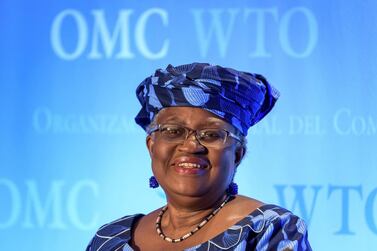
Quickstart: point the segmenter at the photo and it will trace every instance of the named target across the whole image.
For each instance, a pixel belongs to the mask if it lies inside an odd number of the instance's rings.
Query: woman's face
[[[156,132],[147,137],[147,146],[151,157],[153,172],[159,183],[164,190],[168,197],[177,195],[193,197],[208,196],[216,196],[215,198],[223,194],[232,180],[236,168],[243,156],[243,150],[236,140],[230,137],[227,140],[232,142],[226,146],[217,148],[211,148],[201,145],[191,133],[186,141],[179,143],[166,142],[158,137],[158,132]],[[229,124],[215,115],[203,109],[188,107],[168,107],[160,111],[156,119],[156,124],[176,124],[184,126],[194,130],[206,128],[221,128],[234,133],[235,129]]]

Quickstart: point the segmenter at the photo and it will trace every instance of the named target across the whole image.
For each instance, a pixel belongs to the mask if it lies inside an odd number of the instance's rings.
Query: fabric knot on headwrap
[[[279,96],[279,92],[272,86],[268,82],[262,75],[244,72],[205,63],[193,63],[176,67],[169,65],[165,70],[159,69],[151,76],[145,79],[136,89],[136,93],[142,107],[135,120],[145,131],[156,114],[162,109],[166,107],[179,107],[184,106],[201,108],[213,113],[229,123],[239,130],[246,137],[248,129],[262,119],[273,107]]]

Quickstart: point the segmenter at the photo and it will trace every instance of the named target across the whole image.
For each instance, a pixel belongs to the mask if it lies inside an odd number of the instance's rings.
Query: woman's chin
[[[184,197],[192,197],[197,198],[201,197],[208,196],[208,188],[198,185],[188,185],[184,183],[175,183],[173,188],[170,184],[170,189],[169,189],[164,192],[170,193]]]

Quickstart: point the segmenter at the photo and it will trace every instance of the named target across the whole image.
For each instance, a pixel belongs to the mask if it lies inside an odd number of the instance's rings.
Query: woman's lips
[[[172,165],[177,172],[181,174],[195,174],[199,175],[205,173],[209,165],[208,161],[206,159],[194,157],[188,157],[182,156],[184,157],[175,158]]]
[[[207,170],[208,169],[202,168],[188,168],[180,166],[174,165],[174,168],[177,173],[182,174],[196,175],[200,175],[204,174]]]

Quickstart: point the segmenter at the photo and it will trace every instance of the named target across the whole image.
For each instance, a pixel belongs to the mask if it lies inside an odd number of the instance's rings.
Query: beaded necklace
[[[169,237],[164,234],[161,228],[161,222],[163,214],[165,213],[167,209],[167,205],[163,207],[161,211],[159,213],[158,217],[157,217],[155,225],[157,233],[163,240],[173,243],[177,243],[182,241],[188,238],[198,231],[214,217],[225,205],[228,201],[229,201],[230,197],[229,194],[223,202],[222,202],[220,206],[213,211],[201,222],[192,230],[186,234],[179,238],[174,239]]]

